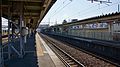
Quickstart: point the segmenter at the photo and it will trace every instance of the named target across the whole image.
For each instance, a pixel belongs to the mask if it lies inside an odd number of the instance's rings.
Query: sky
[[[91,3],[93,2],[86,0],[57,0],[56,2],[51,8],[42,21],[41,24],[49,24],[51,25],[60,24],[64,21],[62,20],[67,20],[69,23],[71,20],[72,19],[76,19],[80,20],[96,16],[107,14],[115,12],[119,11],[118,10],[118,4],[120,4],[120,0],[109,0],[113,3],[104,3],[100,4],[99,2],[95,2]],[[105,0],[100,0],[103,1],[107,1]]]
[[[91,3],[93,2],[86,0],[57,0],[55,3],[48,12],[44,18],[41,22],[41,24],[49,24],[51,25],[60,24],[64,21],[62,20],[67,20],[69,23],[71,20],[72,19],[76,19],[80,20],[96,16],[107,14],[115,12],[118,12],[118,4],[120,4],[120,0],[109,0],[113,3],[106,3],[108,4],[104,3],[100,4],[99,2],[95,2]],[[7,19],[3,18],[2,17],[3,22],[2,23],[3,25],[7,25]],[[103,1],[107,1],[105,0],[100,0]]]

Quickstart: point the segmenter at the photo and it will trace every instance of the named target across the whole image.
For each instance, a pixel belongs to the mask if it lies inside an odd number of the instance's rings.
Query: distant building
[[[39,28],[38,26],[37,30],[39,33],[40,31],[49,27],[49,24],[41,24],[43,25],[39,25]]]

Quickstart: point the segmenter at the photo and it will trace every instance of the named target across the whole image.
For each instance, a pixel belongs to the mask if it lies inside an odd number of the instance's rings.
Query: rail
[[[96,43],[96,46],[99,46],[110,47],[111,49],[116,48],[114,49],[119,49],[120,47],[120,46],[119,44],[118,46],[119,42],[110,42],[111,43],[104,41],[94,40],[79,38],[80,37],[76,37],[70,36],[72,37],[68,36],[60,35],[55,34],[54,36],[52,35],[53,36],[49,35],[49,36],[59,40],[68,44],[75,48],[84,52],[95,57],[105,61],[112,64],[116,66],[120,66],[118,60],[119,62],[119,58],[114,57],[117,55],[113,56],[114,55],[107,53],[109,54],[105,53],[105,50],[104,52],[98,49],[99,50],[95,49],[96,47],[93,47],[93,43],[95,45]],[[85,44],[83,45],[76,45],[78,44]],[[115,45],[112,44],[114,43]],[[57,39],[56,37],[57,35]],[[92,48],[91,46],[92,44]],[[103,53],[100,53],[101,52]]]
[[[57,43],[47,38],[46,39],[43,35],[43,38],[49,43],[53,45],[51,47],[49,44],[49,46],[56,54],[64,64],[66,67],[86,67],[84,65],[75,59],[63,50],[54,44],[58,44]]]

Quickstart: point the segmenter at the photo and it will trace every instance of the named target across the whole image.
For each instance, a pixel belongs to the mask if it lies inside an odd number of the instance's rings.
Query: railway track
[[[60,41],[63,42],[64,42],[64,44],[68,45],[83,52],[95,57],[109,63],[115,65],[116,67],[120,67],[120,64],[117,63],[112,61],[108,60],[106,56],[106,58],[101,55],[95,54],[96,53],[91,53],[91,52],[84,49],[80,49],[80,48],[72,45],[68,42]],[[112,58],[111,57],[111,59],[112,59]]]
[[[59,40],[60,42],[64,43],[64,44],[72,47],[76,49],[81,51],[87,54],[88,54],[99,59],[111,64],[111,65],[115,65],[116,67],[120,67],[120,64],[117,63],[120,63],[112,58],[108,58],[109,57],[104,56],[94,52],[91,52],[91,51],[82,48],[79,48],[79,46],[75,46],[73,44],[71,44],[71,41],[67,41],[63,39],[59,39],[59,38],[58,39],[56,38],[55,39]],[[50,36],[51,37],[51,36]],[[54,38],[54,37],[53,38]],[[73,42],[74,43],[74,42]]]
[[[72,46],[70,44],[63,41],[59,41],[58,39],[58,41],[55,39],[49,38],[49,36],[47,37],[46,35],[42,35],[50,39],[50,40],[54,40],[52,41],[59,43],[56,45],[60,47],[58,48],[60,48],[76,59],[80,62],[82,62],[85,66],[90,67],[119,67],[119,65],[114,63],[115,62],[108,61],[107,59],[107,61],[104,59],[96,55],[91,53],[84,50],[84,51],[79,49],[78,47]]]
[[[64,64],[66,67],[86,67],[84,65],[75,59],[63,50],[57,46],[56,47],[56,43],[58,46],[59,44],[49,39],[44,37],[45,36],[42,36],[43,38],[46,42],[46,43],[50,44],[48,46],[51,48],[60,59]]]

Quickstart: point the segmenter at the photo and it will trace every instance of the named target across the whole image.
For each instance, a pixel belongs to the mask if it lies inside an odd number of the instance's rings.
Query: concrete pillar
[[[113,40],[114,28],[114,23],[115,21],[111,22],[109,22],[108,25],[108,30],[110,34],[109,39],[112,40]]]
[[[113,33],[111,32],[113,32],[113,27],[112,29],[113,23],[114,22],[109,22],[108,24],[109,32]]]
[[[86,31],[85,28],[85,24],[81,25],[83,26],[83,30],[82,33],[83,31],[83,36],[81,37],[83,37],[87,36],[85,35]]]

